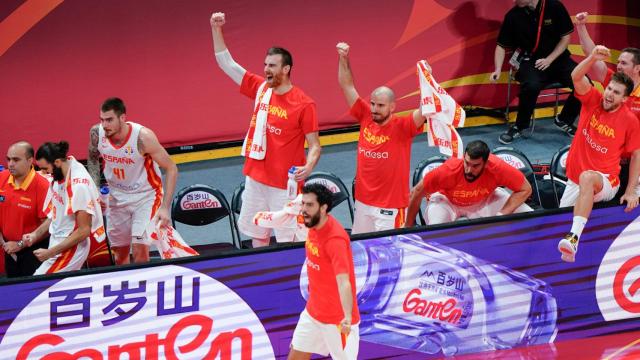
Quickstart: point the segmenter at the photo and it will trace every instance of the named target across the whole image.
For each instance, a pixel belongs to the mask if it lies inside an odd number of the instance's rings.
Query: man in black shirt
[[[530,126],[530,121],[539,93],[544,86],[552,82],[560,82],[564,86],[573,88],[571,73],[576,64],[571,58],[567,49],[574,27],[568,12],[559,0],[515,0],[515,6],[506,14],[498,37],[494,60],[495,70],[491,75],[491,79],[494,83],[499,78],[507,50],[514,50],[520,54],[519,58],[520,62],[516,78],[520,82],[519,109],[515,125],[500,136],[499,141],[504,144],[508,144],[521,135],[522,131]],[[571,94],[566,100],[563,110],[553,122],[572,137],[575,133],[574,121],[580,110],[580,102]]]

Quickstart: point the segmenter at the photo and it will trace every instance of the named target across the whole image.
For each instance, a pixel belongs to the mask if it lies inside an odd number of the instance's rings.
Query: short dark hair
[[[47,162],[52,163],[57,159],[62,159],[66,161],[67,155],[69,148],[69,143],[65,141],[61,141],[57,143],[47,142],[41,145],[38,149],[36,153],[36,160],[45,159]]]
[[[302,194],[307,194],[311,193],[315,194],[318,202],[320,206],[327,205],[327,213],[332,209],[333,194],[330,189],[320,183],[309,183],[304,185],[302,189]]]
[[[632,47],[629,47],[622,49],[621,53],[625,52],[629,53],[633,55],[632,60],[632,61],[635,67],[635,65],[640,65],[640,49]]]
[[[632,93],[635,86],[633,81],[629,76],[622,72],[617,72],[612,75],[611,81],[614,81],[625,86],[625,92],[624,96],[628,96]]]
[[[123,101],[119,98],[115,97],[111,97],[111,98],[106,99],[101,106],[101,111],[103,112],[107,112],[111,110],[113,110],[116,115],[119,116],[123,114],[126,114],[126,107]]]
[[[480,140],[476,140],[467,144],[465,149],[465,153],[473,160],[480,158],[482,158],[485,163],[488,159],[490,152],[488,145],[484,142]]]
[[[267,55],[281,55],[282,59],[282,66],[290,65],[290,69],[288,74],[290,77],[293,64],[292,56],[290,52],[284,48],[280,47],[272,47],[267,50]]]

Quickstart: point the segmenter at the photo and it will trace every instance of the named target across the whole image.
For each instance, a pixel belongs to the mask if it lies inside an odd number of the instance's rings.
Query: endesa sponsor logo
[[[189,193],[182,197],[180,201],[180,206],[182,210],[196,210],[207,209],[220,208],[221,206],[220,201],[214,196],[206,192],[202,191],[194,191]]]
[[[385,151],[386,152],[380,152],[372,151],[361,148],[358,149],[360,155],[364,156],[365,158],[378,159],[388,159],[389,157],[389,153]]]
[[[84,359],[96,360],[143,359],[214,359],[227,360],[274,359],[273,349],[263,326],[253,311],[238,295],[221,283],[199,272],[183,267],[170,265],[157,268],[114,272],[106,276],[98,274],[63,279],[47,288],[24,308],[11,324],[2,340],[0,359],[32,359],[61,360]]]
[[[462,315],[462,309],[458,306],[458,302],[455,298],[451,297],[444,301],[430,301],[421,297],[422,291],[416,288],[410,291],[405,298],[402,305],[402,308],[405,313],[412,313],[419,316],[453,324],[458,324]]]
[[[595,150],[602,153],[602,154],[606,154],[608,152],[608,148],[601,145],[596,142],[589,134],[586,129],[583,129],[582,132],[585,138],[585,140],[590,147]]]
[[[638,217],[621,232],[608,249],[599,268],[596,280],[596,296],[600,310],[605,320],[610,321],[640,317],[640,254],[638,250],[638,233],[640,233],[640,217]]]

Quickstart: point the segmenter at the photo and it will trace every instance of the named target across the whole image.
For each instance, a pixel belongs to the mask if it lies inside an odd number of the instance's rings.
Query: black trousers
[[[13,259],[10,255],[5,253],[5,270],[7,278],[26,276],[31,276],[42,263],[37,259],[33,253],[33,251],[39,248],[48,248],[49,244],[49,238],[47,237],[31,247],[25,248],[16,253],[17,261]]]
[[[531,118],[537,102],[537,98],[544,86],[554,82],[560,82],[563,86],[573,88],[573,84],[571,76],[571,72],[578,65],[567,55],[561,55],[551,64],[549,68],[543,71],[536,69],[535,64],[536,59],[524,60],[521,62],[519,70],[516,75],[516,79],[520,82],[519,104],[516,124],[519,129],[525,129],[529,127]],[[559,120],[568,125],[572,125],[580,112],[581,104],[571,93],[567,99],[562,111],[558,116]]]

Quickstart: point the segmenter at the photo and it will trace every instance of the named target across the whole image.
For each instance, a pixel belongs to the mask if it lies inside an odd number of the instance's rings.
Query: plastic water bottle
[[[497,264],[493,264],[458,250],[422,238],[418,235],[408,234],[355,242],[351,243],[355,269],[357,298],[361,316],[360,335],[362,340],[426,353],[449,356],[482,351],[505,349],[553,342],[557,332],[557,306],[548,286],[543,281]],[[302,296],[306,299],[308,294],[307,264],[302,269],[300,284]]]
[[[4,171],[5,167],[4,169],[4,165],[0,164],[0,172]]]
[[[287,190],[287,195],[289,199],[295,199],[297,195],[298,191],[298,184],[296,180],[295,179],[295,174],[296,168],[297,167],[293,166],[289,169],[288,173]]]
[[[109,208],[109,196],[110,190],[108,186],[104,185],[100,187],[100,199],[105,206],[105,216],[108,212]]]

